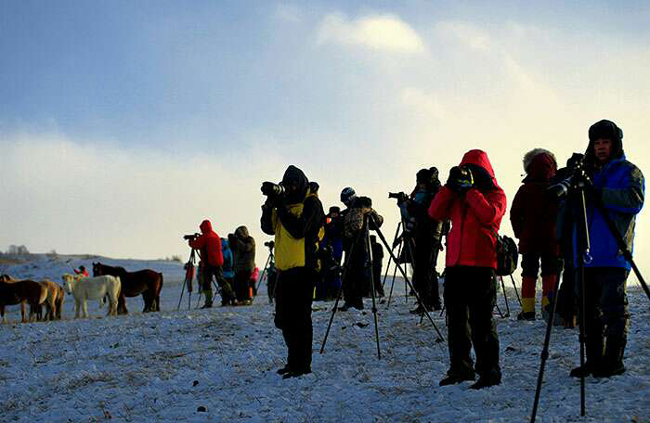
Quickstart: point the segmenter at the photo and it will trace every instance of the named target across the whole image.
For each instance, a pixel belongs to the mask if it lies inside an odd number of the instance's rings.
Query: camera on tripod
[[[586,172],[585,159],[584,154],[574,152],[567,162],[567,167],[558,171],[556,182],[548,187],[547,190],[553,195],[558,198],[565,196],[571,188],[581,184],[590,184],[591,182]]]
[[[388,194],[388,198],[391,199],[396,199],[399,205],[400,204],[406,202],[409,198],[409,197],[406,193],[402,192],[395,193],[389,192]]]
[[[192,234],[184,235],[183,238],[185,240],[194,240],[200,236],[200,234],[199,233],[196,233]]]
[[[286,192],[286,188],[281,184],[283,183],[277,184],[267,181],[262,184],[261,190],[262,194],[270,198],[279,197],[283,196]]]
[[[271,241],[265,242],[264,245],[265,246],[269,248],[271,250],[275,247],[275,243],[272,239]]]

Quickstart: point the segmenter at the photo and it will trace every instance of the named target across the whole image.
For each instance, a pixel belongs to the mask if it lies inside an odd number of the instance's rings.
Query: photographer
[[[222,292],[233,292],[232,287],[234,284],[234,279],[235,273],[233,269],[234,267],[234,258],[227,239],[221,237],[221,245],[223,260],[223,264],[222,269],[225,282],[221,286]],[[223,296],[222,299],[222,306],[233,305],[236,303],[234,298]]]
[[[460,383],[466,380],[475,380],[475,370],[480,379],[469,388],[479,389],[501,383],[501,374],[499,359],[499,342],[493,315],[496,299],[496,280],[494,271],[497,265],[496,250],[496,238],[506,207],[506,196],[497,183],[493,169],[486,153],[480,150],[471,150],[464,155],[460,165],[451,169],[447,182],[434,199],[429,210],[429,216],[438,221],[451,220],[452,228],[447,238],[446,267],[444,291],[444,298],[448,322],[448,343],[450,358],[450,367],[445,378],[440,381],[440,386]],[[470,356],[472,344],[476,355],[476,370]]]
[[[229,244],[234,256],[234,269],[235,275],[234,280],[236,297],[239,305],[248,305],[252,304],[250,284],[251,276],[255,268],[255,242],[254,238],[250,236],[246,226],[241,226],[236,229],[235,233],[228,235]]]
[[[560,270],[559,247],[556,237],[556,219],[558,207],[557,200],[548,190],[550,181],[557,171],[557,163],[554,155],[550,152],[540,148],[532,150],[525,154],[523,161],[526,176],[513,201],[510,213],[510,218],[515,237],[519,239],[519,252],[522,256],[522,312],[517,316],[518,320],[535,320],[535,297],[536,284],[541,262],[542,290],[542,316],[546,322],[549,316],[547,307],[554,295],[553,290]],[[561,323],[558,318],[555,323]]]
[[[628,250],[632,251],[636,214],[641,210],[644,200],[644,177],[640,170],[625,158],[622,145],[623,132],[614,122],[602,120],[589,127],[589,143],[585,156],[585,169],[594,185],[586,187],[586,212],[591,243],[590,254],[593,260],[585,262],[584,283],[586,363],[572,370],[571,376],[592,375],[596,377],[608,377],[621,374],[625,371],[623,360],[629,322],[628,303],[626,293],[626,282],[631,266],[619,249],[615,237],[610,230],[601,211],[609,215],[620,235],[626,243]]]
[[[438,177],[438,170],[433,167],[429,169],[422,169],[416,173],[416,187],[410,196],[401,206],[409,220],[405,219],[405,236],[411,236],[414,242],[414,251],[410,252],[412,256],[414,273],[414,287],[417,291],[421,300],[428,309],[441,310],[441,305],[438,290],[438,284],[436,268],[438,253],[440,249],[442,234],[442,222],[430,218],[428,211],[433,200],[440,189],[440,183]],[[410,312],[418,314],[425,312],[420,304],[418,307]]]
[[[212,277],[216,278],[217,282],[222,289],[223,302],[227,302],[231,300],[233,295],[229,285],[223,276],[222,265],[223,267],[223,257],[221,249],[221,241],[218,235],[214,232],[210,221],[206,219],[201,223],[200,228],[202,234],[194,238],[188,239],[188,243],[191,248],[199,250],[201,259],[199,267],[201,268],[200,276],[202,289],[205,296],[205,302],[202,308],[211,308],[213,303],[212,282]]]
[[[297,377],[311,372],[312,337],[313,333],[311,314],[319,233],[323,226],[325,217],[320,200],[309,192],[309,181],[301,170],[292,165],[287,168],[280,186],[267,182],[263,184],[262,191],[268,198],[262,208],[261,228],[267,234],[275,236],[277,278],[276,287],[276,305],[275,324],[282,332],[288,351],[287,365],[278,371],[284,378]]]
[[[347,187],[341,194],[341,201],[348,207],[343,212],[343,234],[344,250],[346,254],[346,261],[344,265],[347,269],[343,282],[344,292],[344,306],[339,310],[346,311],[353,307],[359,310],[363,310],[363,293],[365,285],[372,283],[369,264],[370,254],[368,244],[361,234],[366,229],[364,225],[365,217],[369,213],[373,220],[380,228],[383,223],[383,218],[372,207],[372,200],[367,197],[357,197],[353,189]],[[372,223],[369,229],[374,229]]]
[[[341,286],[341,275],[340,268],[343,252],[342,227],[340,212],[340,208],[336,206],[329,207],[329,212],[326,216],[327,220],[325,226],[325,236],[321,243],[321,247],[327,256],[323,261],[323,275],[325,288],[324,299],[335,299]]]

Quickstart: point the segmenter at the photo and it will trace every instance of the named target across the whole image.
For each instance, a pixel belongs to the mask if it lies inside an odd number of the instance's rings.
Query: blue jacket
[[[234,278],[233,261],[233,255],[231,249],[229,248],[229,244],[227,239],[222,238],[221,241],[223,260],[223,264],[222,269],[224,278],[229,279]]]
[[[594,186],[599,193],[605,210],[609,215],[625,241],[630,252],[633,252],[633,242],[636,216],[642,208],[644,200],[644,178],[642,172],[633,164],[626,160],[622,153],[618,158],[611,160],[602,169],[595,171],[592,176]],[[630,270],[631,266],[624,257],[617,245],[616,241],[602,215],[593,203],[587,201],[587,216],[591,246],[590,254],[592,258],[591,263],[585,263],[585,267],[618,267]]]

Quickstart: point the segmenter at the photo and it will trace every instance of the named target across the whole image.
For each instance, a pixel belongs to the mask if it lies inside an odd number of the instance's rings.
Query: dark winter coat
[[[249,235],[248,229],[244,226],[239,226],[235,232],[234,237],[230,237],[230,247],[233,253],[234,259],[234,270],[236,273],[243,272],[252,272],[255,267],[255,247],[256,247],[254,238]]]
[[[517,193],[512,204],[510,212],[510,218],[515,237],[519,239],[519,250],[520,254],[533,253],[543,255],[559,255],[559,248],[556,238],[556,230],[558,206],[557,196],[548,192],[549,181],[555,174],[557,170],[556,160],[550,152],[538,148],[528,153],[524,160],[524,165],[527,175]]]
[[[283,178],[283,182],[298,181],[301,195],[300,200],[290,199],[273,206],[265,204],[262,209],[261,228],[267,235],[275,235],[275,246],[276,268],[281,271],[301,267],[307,267],[314,270],[317,265],[317,252],[325,217],[321,202],[316,195],[309,195],[309,183],[303,172],[295,166],[289,166]]]
[[[498,186],[493,169],[486,153],[480,150],[471,150],[464,155],[460,165],[474,165],[483,169],[489,177],[488,184],[492,187],[480,189],[472,188],[463,194],[458,194],[444,185],[434,199],[429,210],[429,215],[438,221],[451,220],[452,228],[447,239],[446,267],[467,266],[496,268],[496,238],[502,218],[506,210],[506,196],[502,189]]]
[[[224,278],[229,279],[234,278],[234,269],[233,271],[234,260],[232,252],[229,247],[228,240],[222,238],[221,242],[223,261],[223,274]]]
[[[219,267],[223,265],[223,258],[221,250],[221,238],[214,232],[210,221],[206,219],[200,224],[201,235],[195,239],[189,241],[189,245],[193,248],[199,250],[201,257],[201,261],[210,265]]]

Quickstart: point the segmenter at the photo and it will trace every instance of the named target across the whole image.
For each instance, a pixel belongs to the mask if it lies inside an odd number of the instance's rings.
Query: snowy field
[[[357,422],[419,421],[424,422],[525,422],[530,418],[545,327],[542,321],[519,323],[514,316],[520,310],[511,284],[508,289],[512,317],[497,318],[504,380],[502,385],[478,391],[468,390],[470,382],[442,388],[437,385],[448,367],[446,344],[437,344],[432,326],[407,312],[414,306],[412,297],[405,303],[403,282],[396,283],[397,297],[390,307],[379,305],[379,325],[382,359],[377,361],[372,314],[368,311],[338,312],[323,356],[318,353],[330,314],[331,303],[314,303],[314,339],[313,374],[285,381],[274,372],[284,365],[285,349],[280,332],[272,324],[273,310],[263,295],[251,306],[195,310],[195,293],[191,310],[175,310],[181,290],[182,266],[174,262],[107,260],[101,262],[122,265],[130,271],[146,267],[165,272],[160,313],[141,314],[142,301],[139,297],[127,300],[131,315],[106,318],[106,310],[90,304],[91,319],[73,321],[73,300],[67,296],[63,321],[19,324],[19,306],[9,307],[9,322],[0,329],[0,421],[86,422],[109,421],[146,422],[176,421],[207,422],[249,421],[254,422],[303,422],[326,421]],[[650,422],[650,303],[636,283],[628,284],[632,322],[626,354],[627,372],[621,377],[609,379],[587,379],[587,417],[579,416],[579,380],[568,377],[569,370],[579,362],[578,330],[554,329],[537,422]],[[60,283],[60,275],[83,263],[87,268],[97,258],[64,256],[21,265],[0,265],[0,272],[23,278],[48,277]],[[446,336],[444,319],[435,313],[435,321]],[[505,311],[502,293],[498,295],[500,308]]]

